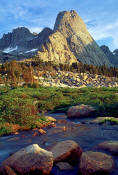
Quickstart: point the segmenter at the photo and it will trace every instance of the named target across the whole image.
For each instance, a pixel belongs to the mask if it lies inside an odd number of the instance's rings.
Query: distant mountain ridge
[[[118,49],[117,49],[112,52],[110,50],[108,46],[104,45],[103,45],[100,47],[107,57],[109,59],[110,63],[116,67],[118,67]]]
[[[4,34],[2,38],[0,40],[0,50],[5,53],[9,54],[13,56],[16,56],[18,59],[30,57],[34,55],[38,50],[40,46],[47,38],[52,32],[52,30],[48,28],[44,28],[39,34],[33,33],[30,32],[29,29],[28,29],[24,27],[20,27],[13,30],[13,31],[7,34]],[[0,54],[0,58],[1,56],[3,54]]]
[[[6,60],[12,60],[12,57],[17,60],[25,58],[29,58],[33,56],[33,55],[37,55],[37,59],[38,58],[44,61],[51,61],[58,64],[60,63],[67,64],[71,64],[75,62],[81,61],[85,64],[91,64],[99,66],[105,64],[109,67],[114,66],[114,62],[109,59],[107,54],[104,51],[104,49],[100,48],[91,36],[88,31],[85,24],[81,18],[74,10],[70,10],[72,11],[65,11],[61,12],[57,15],[56,22],[55,21],[54,29],[46,28],[42,30],[43,31],[38,34],[34,33],[31,33],[28,29],[24,27],[20,27],[7,34],[4,34],[2,38],[0,40],[0,59],[2,63]],[[4,53],[4,51],[7,55],[8,59],[3,58]]]

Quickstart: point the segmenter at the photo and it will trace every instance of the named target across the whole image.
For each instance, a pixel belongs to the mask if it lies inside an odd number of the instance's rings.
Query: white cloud
[[[14,15],[14,16],[16,19],[21,18],[23,18],[27,16],[28,11],[25,9],[19,6],[20,7],[14,8],[16,9],[10,12]]]

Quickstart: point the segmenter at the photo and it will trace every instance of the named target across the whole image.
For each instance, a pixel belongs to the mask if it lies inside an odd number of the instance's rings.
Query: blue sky
[[[44,27],[48,27],[53,28],[56,17],[59,12],[65,10],[76,10],[78,13],[83,19],[87,25],[87,27],[89,31],[93,37],[97,42],[99,45],[105,44],[109,46],[111,50],[118,49],[118,0],[65,0],[0,0],[0,37],[1,37],[3,33],[7,33],[11,31],[12,31],[13,28],[17,28],[19,26],[23,26],[27,27],[33,32],[40,32]]]

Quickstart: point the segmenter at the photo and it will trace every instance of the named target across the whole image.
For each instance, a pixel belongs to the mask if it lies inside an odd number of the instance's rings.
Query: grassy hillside
[[[47,87],[33,88],[29,87],[25,88],[17,88],[11,89],[7,87],[1,87],[0,90],[0,135],[7,133],[12,132],[13,128],[15,130],[23,129],[39,127],[39,129],[42,125],[42,124],[46,125],[48,121],[43,117],[42,117],[45,112],[53,111],[54,112],[66,112],[69,106],[80,104],[88,104],[94,106],[97,110],[96,114],[98,115],[107,116],[118,116],[118,88],[85,88],[79,89],[63,88]]]

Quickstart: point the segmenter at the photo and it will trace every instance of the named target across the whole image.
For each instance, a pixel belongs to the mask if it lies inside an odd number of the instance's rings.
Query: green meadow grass
[[[41,87],[37,88],[27,87],[26,88],[22,87],[11,89],[8,87],[0,87],[0,121],[1,123],[8,122],[14,124],[19,124],[20,126],[24,125],[28,125],[31,129],[31,127],[35,126],[34,120],[35,121],[36,121],[40,119],[42,112],[42,116],[45,112],[66,112],[69,107],[73,105],[85,104],[90,105],[91,105],[96,108],[97,112],[95,112],[99,115],[104,116],[113,116],[117,117],[118,115],[118,88],[83,88],[79,89],[75,88],[68,88],[46,87]],[[4,132],[5,129],[1,128],[0,132]],[[38,111],[39,115],[36,115]]]

